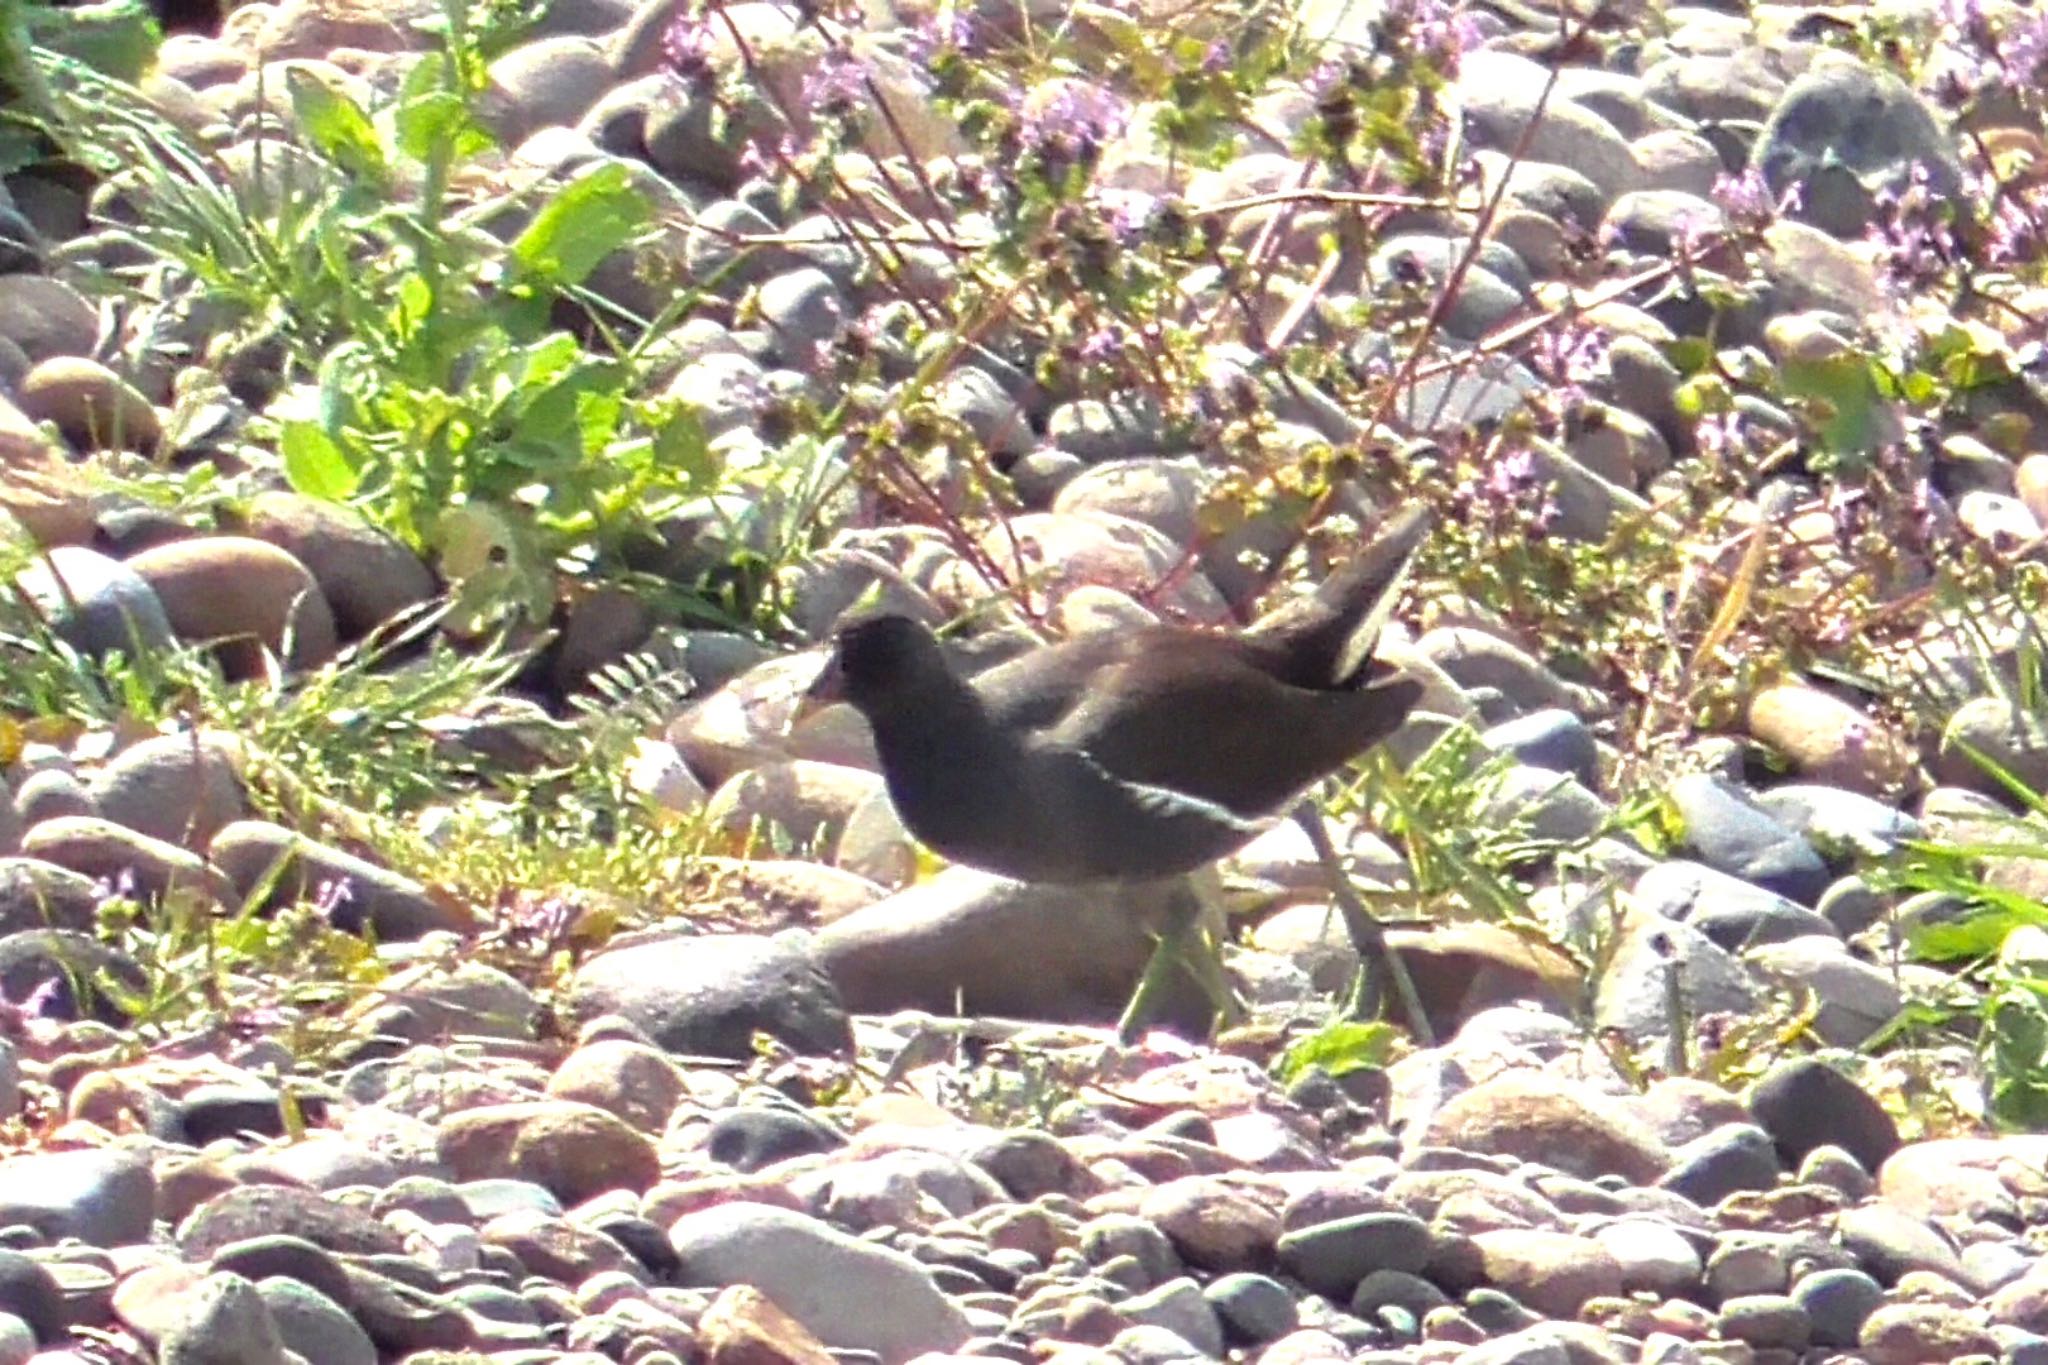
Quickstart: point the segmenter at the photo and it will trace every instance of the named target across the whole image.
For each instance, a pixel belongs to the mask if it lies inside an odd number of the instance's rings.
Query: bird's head
[[[916,696],[929,682],[949,676],[950,670],[936,638],[926,625],[898,613],[865,617],[842,627],[836,635],[833,653],[805,695],[806,710],[843,700],[869,716],[893,699]]]

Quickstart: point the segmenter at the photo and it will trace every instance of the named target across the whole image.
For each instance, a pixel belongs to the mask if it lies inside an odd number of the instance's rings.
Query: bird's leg
[[[1213,863],[1192,873],[1186,878],[1197,907],[1193,933],[1184,947],[1183,961],[1210,1001],[1218,1027],[1235,1027],[1244,1021],[1244,1009],[1230,984],[1222,963],[1222,947],[1229,937],[1228,907],[1220,871]]]
[[[1220,954],[1221,937],[1227,931],[1220,878],[1212,867],[1191,874],[1169,903],[1158,941],[1117,1026],[1120,1039],[1126,1043],[1134,1042],[1151,1016],[1176,967],[1184,967],[1208,998],[1217,1020],[1226,1027],[1242,1020],[1243,1012],[1223,972]]]
[[[1382,975],[1391,982],[1415,1040],[1426,1047],[1434,1044],[1433,1032],[1412,979],[1388,940],[1385,929],[1369,912],[1357,894],[1333,844],[1319,807],[1312,799],[1304,799],[1293,813],[1307,834],[1330,881],[1332,893],[1360,959],[1362,973]]]

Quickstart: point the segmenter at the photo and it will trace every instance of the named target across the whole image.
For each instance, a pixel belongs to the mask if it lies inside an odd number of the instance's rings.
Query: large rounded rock
[[[320,587],[343,637],[354,638],[433,596],[437,587],[432,573],[413,551],[346,508],[282,490],[259,494],[248,507],[246,534],[280,547],[306,567]]]
[[[43,1016],[58,1019],[93,1018],[113,1026],[126,1023],[131,1012],[125,1001],[146,997],[149,983],[140,964],[130,954],[82,933],[58,929],[31,929],[0,938],[0,992],[13,1002],[37,998]]]
[[[794,931],[770,937],[747,935],[677,935],[615,948],[584,963],[567,988],[567,1009],[579,1021],[615,1013],[635,1023],[655,1044],[673,1053],[748,1059],[754,1055],[752,1035],[761,1030],[803,1054],[845,1054],[852,1046],[851,1028],[837,990],[815,959],[808,935]]]
[[[1857,1158],[1867,1172],[1876,1172],[1901,1144],[1896,1124],[1875,1099],[1843,1073],[1816,1058],[1794,1058],[1774,1066],[1752,1086],[1747,1101],[1759,1125],[1771,1134],[1787,1167],[1795,1167],[1811,1150],[1824,1145],[1838,1146]]]
[[[533,1182],[553,1192],[567,1207],[617,1188],[642,1193],[660,1178],[660,1164],[652,1142],[609,1111],[566,1099],[467,1108],[442,1120],[435,1139],[438,1156],[460,1180],[506,1178]]]
[[[1825,863],[1804,837],[1786,827],[1748,795],[1709,773],[1687,774],[1671,784],[1668,795],[1684,826],[1683,843],[1703,864],[1805,905],[1812,905],[1831,880]]]
[[[512,147],[544,127],[574,125],[591,103],[611,82],[610,64],[601,45],[587,37],[563,34],[537,38],[510,50],[492,62],[488,72],[489,85],[482,98],[485,119],[504,146]]]
[[[1092,512],[1030,513],[1012,517],[1002,527],[984,537],[982,549],[1007,572],[1040,584],[1055,599],[1082,585],[1113,588],[1134,596],[1155,594],[1149,598],[1158,608],[1197,622],[1219,622],[1227,618],[1227,607],[1217,589],[1200,572],[1182,573],[1184,550],[1155,528],[1119,514]]]
[[[670,1240],[682,1264],[674,1279],[685,1286],[753,1285],[829,1347],[873,1352],[886,1365],[898,1365],[926,1352],[948,1352],[964,1343],[970,1334],[968,1319],[937,1287],[929,1270],[903,1253],[849,1236],[814,1218],[762,1204],[738,1202],[687,1215],[670,1227]]]
[[[1782,682],[1759,689],[1748,701],[1746,719],[1750,733],[1786,756],[1798,772],[1814,781],[1842,786],[1866,794],[1881,794],[1905,779],[1911,770],[1912,752],[1899,737],[1846,701],[1802,682]]]
[[[330,923],[345,932],[360,933],[369,928],[382,941],[412,941],[434,931],[469,932],[477,926],[473,914],[465,908],[433,895],[424,886],[402,875],[267,822],[242,819],[219,830],[209,846],[209,858],[244,898],[261,894],[269,908],[306,900],[328,907]]]
[[[17,344],[33,363],[55,356],[85,356],[93,350],[98,334],[98,315],[92,304],[69,285],[44,275],[13,273],[0,276],[0,336]]]
[[[160,736],[131,745],[95,775],[89,790],[101,816],[150,837],[185,846],[203,847],[221,827],[243,816],[246,806],[240,774],[238,748],[220,733],[204,733]]]
[[[312,1365],[378,1365],[377,1349],[363,1328],[329,1296],[293,1277],[274,1275],[257,1281],[257,1288],[286,1346]]]
[[[913,1009],[1100,1023],[1116,1017],[1152,950],[1146,919],[1162,912],[1172,888],[1076,888],[1028,885],[957,866],[833,922],[818,933],[817,954],[851,1009],[867,1014]],[[1169,1013],[1191,1022],[1199,1015],[1198,993],[1186,982]],[[1030,971],[1019,971],[1020,945],[1030,945]]]
[[[108,820],[91,816],[63,816],[43,820],[25,833],[21,850],[26,854],[96,880],[107,896],[120,895],[155,901],[176,892],[196,893],[216,902],[224,901],[229,885],[196,854],[166,841],[155,839]]]
[[[240,1275],[222,1272],[206,1276],[181,1303],[179,1317],[163,1335],[157,1358],[161,1365],[288,1365],[292,1360],[265,1300],[255,1285]]]
[[[131,567],[85,546],[59,544],[22,570],[15,583],[60,638],[82,652],[96,656],[117,650],[130,657],[169,648],[175,637],[166,609],[149,582]]]
[[[30,1225],[52,1241],[69,1236],[99,1247],[129,1246],[149,1240],[155,1199],[155,1181],[147,1155],[139,1151],[123,1147],[34,1154],[0,1160],[0,1219],[8,1225]]]
[[[1953,713],[1942,735],[1934,772],[1942,783],[2003,797],[2007,790],[1978,760],[1978,754],[2037,792],[2048,788],[2048,728],[2028,712],[2002,697],[1988,696],[1970,700]]]
[[[283,0],[277,5],[267,7],[251,44],[273,62],[293,57],[323,59],[337,48],[357,48],[379,54],[419,49],[427,39],[417,26],[440,12],[435,0]]]
[[[90,877],[39,858],[29,857],[0,857],[0,936],[31,928],[57,928],[87,931],[94,926],[101,897]]]
[[[266,542],[247,537],[215,535],[149,548],[126,562],[155,590],[177,635],[191,644],[214,644],[225,669],[233,679],[259,675],[265,650],[295,669],[316,666],[333,656],[338,641],[331,611],[310,571],[290,554]]]
[[[1526,1070],[1506,1072],[1449,1100],[1436,1111],[1422,1140],[1433,1145],[1540,1161],[1585,1179],[1614,1174],[1638,1183],[1656,1180],[1670,1164],[1670,1154],[1651,1132],[1604,1098],[1549,1075]]]
[[[1877,65],[1845,58],[1817,63],[1787,88],[1752,150],[1751,165],[1762,173],[1773,197],[1797,186],[1801,196],[1792,216],[1841,238],[1858,238],[1869,226],[1879,194],[1905,192],[1918,167],[1937,203],[1959,193],[1963,176],[1954,146],[1931,109],[1900,78]]]
[[[359,1208],[336,1201],[315,1190],[268,1184],[233,1187],[200,1205],[176,1230],[177,1249],[188,1259],[205,1260],[228,1246],[264,1236],[285,1234],[333,1252],[357,1257],[404,1253],[404,1239],[398,1232]]]
[[[659,1133],[687,1088],[682,1072],[665,1054],[642,1043],[624,1039],[601,1039],[574,1050],[550,1076],[546,1091],[551,1098],[585,1103],[609,1112],[638,1131]]]
[[[76,356],[53,356],[38,363],[24,378],[15,399],[23,412],[34,420],[51,422],[74,448],[81,451],[120,450],[151,451],[161,435],[161,422],[147,398],[132,385],[99,362]]]
[[[843,765],[796,759],[761,764],[735,775],[711,794],[704,813],[713,826],[737,837],[782,835],[798,849],[828,852],[835,847],[853,811],[883,789],[883,779],[877,773]]]

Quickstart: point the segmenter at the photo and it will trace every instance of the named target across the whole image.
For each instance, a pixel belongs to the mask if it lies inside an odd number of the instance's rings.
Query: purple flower
[[[748,140],[741,150],[738,158],[741,171],[749,176],[774,174],[797,160],[801,148],[794,135],[785,132],[770,146],[758,138]]]
[[[813,112],[835,114],[848,113],[868,98],[868,69],[866,63],[843,47],[834,47],[827,52],[804,78],[802,86],[802,102]]]
[[[1085,363],[1098,363],[1110,361],[1120,355],[1125,350],[1125,340],[1121,330],[1112,323],[1098,328],[1082,339],[1077,348],[1078,357]]]
[[[1583,399],[1586,386],[1600,377],[1605,368],[1611,340],[1598,328],[1582,324],[1557,326],[1545,330],[1538,338],[1537,360],[1547,375],[1562,391],[1561,396],[1572,403]]]
[[[902,32],[902,45],[905,56],[921,65],[927,65],[941,52],[971,52],[975,39],[975,26],[971,16],[963,13],[944,14],[935,12],[923,22]]]
[[[1105,213],[1111,231],[1121,244],[1128,246],[1138,243],[1162,205],[1159,197],[1146,191],[1116,187],[1104,187],[1094,195],[1097,209]]]
[[[1917,286],[1932,284],[1943,278],[1958,257],[1958,247],[1949,220],[1952,209],[1949,196],[1936,191],[1925,163],[1914,163],[1905,188],[1881,190],[1874,195],[1875,214],[1865,237],[1881,249],[1879,261],[1886,285],[1902,296]]]
[[[512,919],[515,928],[531,938],[545,944],[553,944],[564,940],[575,923],[578,911],[574,903],[558,894],[536,899],[524,898],[515,906]]]
[[[1341,60],[1325,59],[1302,82],[1305,93],[1320,100],[1337,87],[1346,83],[1350,75],[1349,63]]]
[[[70,988],[62,975],[52,975],[39,982],[18,1002],[0,995],[0,1035],[9,1036],[39,1045],[48,1045],[61,1037],[66,1009],[71,1000]]]
[[[1723,212],[1729,226],[1738,230],[1757,232],[1797,210],[1801,201],[1801,187],[1795,183],[1788,186],[1782,195],[1774,196],[1760,168],[1750,167],[1737,174],[1717,176],[1709,197]]]
[[[1026,111],[1019,130],[1026,147],[1044,153],[1072,157],[1099,146],[1123,131],[1129,120],[1128,103],[1107,88],[1076,79],[1060,80],[1050,94],[1026,101]]]
[[[1203,56],[1201,68],[1207,74],[1220,74],[1230,70],[1235,55],[1233,47],[1228,39],[1219,37],[1210,43]]]
[[[111,878],[103,877],[95,880],[92,890],[97,906],[102,907],[114,902],[132,902],[136,899],[137,881],[133,868],[123,868]]]
[[[1455,71],[1463,54],[1477,46],[1484,36],[1475,20],[1462,7],[1439,0],[1388,0],[1385,10],[1386,22],[1409,36],[1409,45],[1418,55],[1432,59],[1446,71]]]
[[[325,922],[333,924],[341,910],[355,899],[351,881],[342,877],[324,879],[316,886],[313,902],[313,910]]]
[[[1988,226],[1986,254],[1989,261],[1995,264],[2008,265],[2029,262],[2039,254],[2043,245],[2043,229],[2033,206],[2024,194],[2015,193],[2000,199],[1993,212]]]
[[[1496,500],[1505,502],[1514,499],[1534,487],[1537,477],[1534,453],[1526,448],[1518,448],[1499,457],[1492,466],[1484,485],[1485,493]]]
[[[1700,452],[1712,462],[1722,462],[1743,447],[1744,439],[1742,419],[1738,412],[1732,410],[1702,418],[1696,425],[1695,438]]]
[[[2016,24],[2001,37],[1996,50],[1999,61],[2011,80],[2032,85],[2048,77],[2048,14],[2037,10],[2022,24]]]
[[[663,51],[669,70],[685,82],[697,84],[709,79],[712,73],[713,40],[709,22],[702,16],[679,10],[676,18],[663,35]]]

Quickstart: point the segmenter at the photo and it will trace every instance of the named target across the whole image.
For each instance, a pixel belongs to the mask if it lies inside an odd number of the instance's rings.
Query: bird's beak
[[[819,671],[811,683],[799,697],[791,716],[790,725],[792,729],[829,707],[845,700],[845,680],[836,651],[827,654]]]

